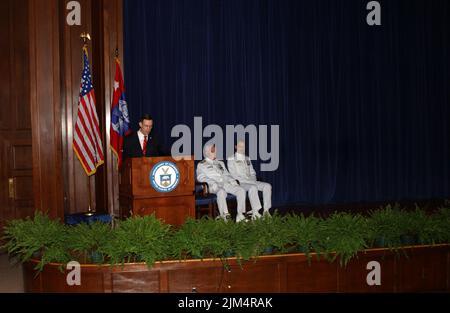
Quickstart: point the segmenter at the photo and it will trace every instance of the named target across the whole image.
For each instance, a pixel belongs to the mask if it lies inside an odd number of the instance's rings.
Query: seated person
[[[236,147],[236,153],[228,158],[227,163],[229,171],[233,178],[239,181],[241,187],[248,191],[250,202],[252,209],[252,218],[255,219],[261,217],[259,211],[262,207],[258,195],[258,191],[263,191],[264,215],[269,214],[270,216],[269,210],[271,207],[271,200],[272,188],[270,184],[268,183],[257,181],[256,174],[249,157],[245,155],[245,142],[242,140],[238,140]]]
[[[223,162],[216,159],[216,151],[214,145],[208,145],[204,147],[204,153],[205,159],[197,164],[197,181],[207,183],[209,188],[209,192],[217,195],[217,201],[220,217],[226,220],[230,217],[226,201],[227,193],[231,193],[237,197],[237,212],[236,223],[245,220],[245,215],[244,217],[246,196],[245,190],[239,186],[238,182],[233,178],[227,170]]]
[[[162,156],[166,156],[170,155],[170,151],[164,146],[157,136],[153,131],[153,119],[149,114],[144,114],[141,118],[139,124],[140,128],[139,130],[124,138],[123,151],[123,158],[124,160],[128,158],[139,157]]]

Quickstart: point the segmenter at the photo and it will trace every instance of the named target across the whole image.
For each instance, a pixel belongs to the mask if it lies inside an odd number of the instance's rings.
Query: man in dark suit
[[[141,118],[139,123],[140,129],[136,132],[130,135],[125,137],[124,141],[123,150],[123,159],[138,157],[165,156],[170,155],[170,152],[153,132],[153,118],[148,114],[144,114]]]

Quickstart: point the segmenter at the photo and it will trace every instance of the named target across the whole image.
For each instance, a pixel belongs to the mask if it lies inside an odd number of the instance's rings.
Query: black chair
[[[196,182],[195,188],[196,192],[195,200],[196,210],[196,218],[200,218],[204,215],[203,212],[207,211],[207,215],[212,218],[216,218],[219,214],[217,203],[217,198],[216,194],[209,193],[208,188],[208,184],[204,183]],[[230,202],[236,201],[236,196],[231,194],[227,194],[227,198],[226,199],[227,203]]]
[[[217,198],[215,194],[208,194],[208,187],[207,183],[201,183],[196,180],[195,185],[195,210],[197,219],[202,217],[204,212],[206,211],[207,215],[211,217],[211,218],[215,218],[216,216],[217,202]]]

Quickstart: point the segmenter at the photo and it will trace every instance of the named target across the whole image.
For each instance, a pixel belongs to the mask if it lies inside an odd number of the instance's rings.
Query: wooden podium
[[[195,218],[195,198],[194,194],[195,182],[194,157],[189,155],[186,159],[176,160],[169,156],[165,157],[131,158],[125,161],[122,168],[119,186],[119,194],[120,214],[122,219],[135,215],[149,215],[155,213],[156,217],[168,224],[177,225],[182,225],[187,217]],[[173,184],[178,180],[175,186]]]

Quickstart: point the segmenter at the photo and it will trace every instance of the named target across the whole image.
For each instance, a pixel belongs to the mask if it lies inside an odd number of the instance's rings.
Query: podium
[[[119,185],[119,197],[120,215],[122,219],[135,215],[149,215],[155,213],[155,216],[167,224],[178,225],[182,225],[187,217],[195,218],[195,197],[194,193],[195,183],[194,157],[190,156],[177,160],[167,155],[167,157],[152,157],[132,158],[125,160],[122,167]]]

